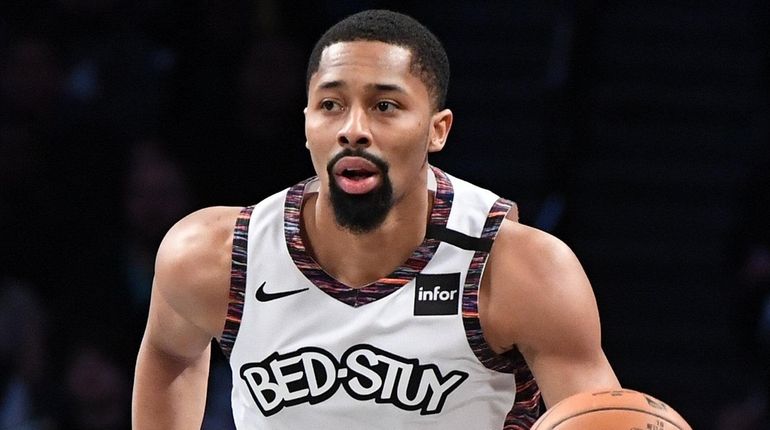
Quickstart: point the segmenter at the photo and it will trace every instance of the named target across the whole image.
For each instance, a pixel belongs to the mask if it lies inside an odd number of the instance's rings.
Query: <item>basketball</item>
[[[568,397],[547,410],[545,414],[537,420],[531,430],[692,430],[691,426],[671,407],[659,400],[647,394],[631,390],[620,390],[578,394]]]

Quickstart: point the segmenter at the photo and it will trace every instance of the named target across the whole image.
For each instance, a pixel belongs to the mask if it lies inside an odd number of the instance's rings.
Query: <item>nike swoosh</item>
[[[305,288],[301,289],[285,291],[281,292],[271,293],[264,291],[264,287],[267,282],[263,282],[257,290],[256,293],[256,299],[261,302],[267,302],[273,300],[278,299],[306,291],[310,288]]]

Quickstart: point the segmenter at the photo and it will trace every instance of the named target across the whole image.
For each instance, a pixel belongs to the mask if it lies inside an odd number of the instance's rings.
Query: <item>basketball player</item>
[[[537,418],[540,392],[548,405],[577,392],[620,388],[601,348],[598,312],[592,290],[577,259],[566,245],[548,234],[517,223],[515,204],[427,164],[428,153],[442,150],[452,125],[453,113],[444,107],[449,72],[446,54],[436,37],[410,17],[387,11],[366,11],[347,18],[325,32],[309,58],[305,117],[306,145],[317,175],[248,208],[213,207],[188,215],[170,230],[159,248],[149,320],[138,358],[133,403],[134,429],[199,429],[204,408],[211,338],[216,338],[233,368],[232,408],[238,429],[527,429]]]

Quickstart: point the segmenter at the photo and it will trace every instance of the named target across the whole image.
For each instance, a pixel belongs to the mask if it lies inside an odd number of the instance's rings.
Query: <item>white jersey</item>
[[[350,288],[329,276],[308,254],[300,234],[300,211],[305,194],[316,191],[319,182],[313,177],[240,212],[234,236],[232,283],[227,321],[220,344],[231,365],[233,376],[232,406],[236,428],[279,430],[355,428],[392,430],[417,429],[469,430],[528,429],[538,414],[539,390],[517,349],[503,356],[493,353],[484,340],[479,323],[477,306],[478,290],[487,256],[502,221],[515,205],[489,192],[431,167],[428,180],[435,191],[432,212],[425,240],[400,267],[388,276],[361,288]]]

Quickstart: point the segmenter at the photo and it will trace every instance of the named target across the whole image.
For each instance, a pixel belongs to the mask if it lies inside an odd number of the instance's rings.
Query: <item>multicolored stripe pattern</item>
[[[541,396],[539,388],[529,368],[519,350],[515,348],[504,354],[511,362],[514,370],[514,375],[516,383],[516,397],[513,407],[507,416],[503,430],[529,430],[540,415],[540,404]]]
[[[228,308],[224,329],[219,343],[223,354],[229,359],[241,322],[245,297],[246,283],[247,261],[248,228],[254,205],[242,209],[236,221],[233,238],[231,273],[231,279]]]
[[[489,253],[484,251],[476,251],[469,267],[463,292],[463,320],[469,345],[480,362],[487,368],[501,372],[514,374],[516,383],[516,398],[512,409],[506,418],[504,430],[522,430],[529,429],[539,415],[539,407],[540,393],[533,376],[520,352],[516,348],[503,355],[495,353],[484,339],[478,313],[478,293],[481,278]],[[500,198],[493,205],[483,228],[481,237],[494,240],[505,217],[515,205],[512,201]]]
[[[284,222],[286,243],[292,259],[304,276],[328,295],[352,307],[359,307],[383,298],[396,291],[411,280],[423,270],[434,254],[440,242],[434,239],[424,239],[423,243],[415,250],[405,263],[389,275],[361,288],[352,288],[338,281],[325,272],[306,250],[300,232],[300,213],[305,188],[309,179],[290,188],[286,197]],[[445,173],[435,167],[431,167],[436,176],[437,186],[430,220],[432,224],[445,226],[451,209],[453,194],[451,183]]]

